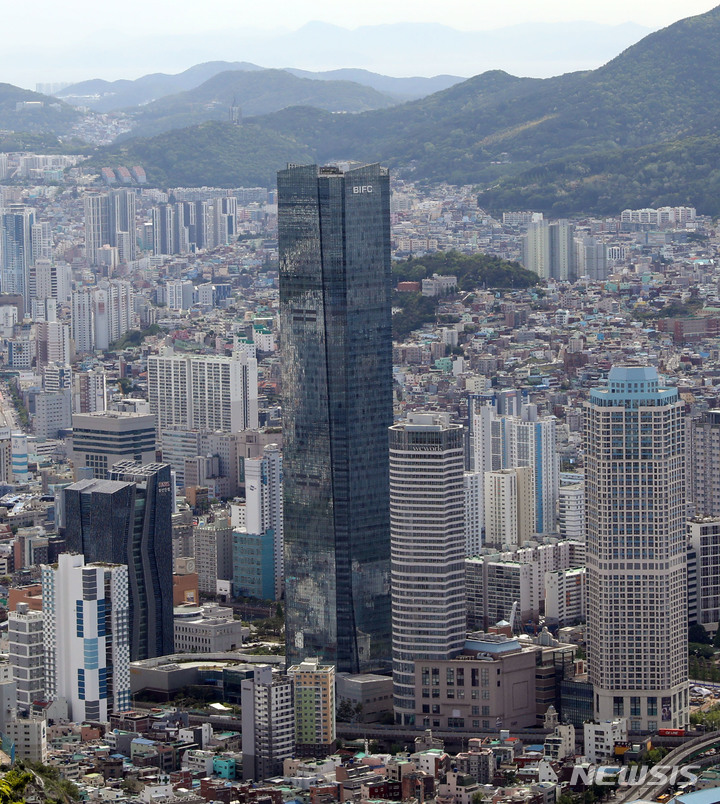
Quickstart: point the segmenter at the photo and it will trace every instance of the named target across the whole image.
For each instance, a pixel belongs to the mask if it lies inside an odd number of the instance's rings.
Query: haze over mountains
[[[712,154],[720,155],[718,88],[720,84],[720,61],[716,57],[716,44],[720,39],[720,6],[708,13],[681,21],[640,41],[600,69],[545,79],[518,78],[499,71],[489,72],[414,102],[355,115],[339,115],[308,108],[291,108],[249,120],[232,137],[233,147],[242,152],[244,137],[256,139],[262,130],[285,139],[294,149],[308,152],[320,163],[339,159],[380,160],[414,178],[457,183],[477,183],[484,188],[488,206],[503,203],[503,197],[511,199],[513,206],[531,206],[558,211],[608,211],[619,203],[618,199],[679,197],[701,192],[683,181],[683,175],[699,177],[694,162],[695,138],[703,138],[702,153],[709,168],[699,175],[711,185],[716,177],[720,190],[720,173],[713,168]],[[133,160],[143,163],[151,179],[181,184],[186,167],[201,151],[210,171],[207,183],[223,183],[232,158],[216,151],[217,163],[208,158],[213,146],[207,128],[188,128],[179,142],[176,137],[173,164],[157,165],[145,158],[152,152],[167,153],[162,138],[127,143],[121,152],[110,149],[103,157],[105,164]],[[638,159],[648,166],[645,184],[633,177],[633,165]],[[277,163],[255,164],[255,174],[264,173],[270,182]],[[672,153],[673,175],[665,177],[662,168]],[[550,193],[546,186],[550,176],[556,184]],[[706,203],[718,205],[705,190]],[[652,149],[660,149],[665,156],[661,161]]]
[[[720,65],[715,48],[720,38],[720,7],[645,37],[600,68],[545,79],[517,77],[495,69],[409,102],[397,103],[398,89],[409,91],[411,79],[393,79],[363,71],[331,71],[311,79],[301,70],[264,70],[251,63],[209,63],[175,76],[155,75],[128,83],[87,82],[72,92],[96,92],[109,102],[132,100],[137,104],[123,113],[136,126],[132,133],[158,136],[131,137],[99,151],[88,167],[143,164],[151,183],[167,186],[201,183],[229,187],[244,184],[273,184],[276,170],[286,162],[381,161],[409,179],[477,184],[485,206],[492,209],[530,207],[553,213],[616,211],[618,207],[691,202],[704,212],[720,212],[720,103]],[[28,130],[66,131],[79,112],[66,104],[5,85],[0,87],[0,128],[15,128],[33,115],[15,110],[16,99],[44,99],[42,123]],[[242,106],[242,125],[229,123],[231,105]],[[418,79],[414,91],[431,91],[431,79]],[[147,94],[173,92],[148,103]],[[436,82],[453,82],[453,76],[438,76]],[[351,74],[357,81],[336,80]]]
[[[32,49],[9,39],[4,45],[5,80],[33,88],[37,81],[80,81],[93,78],[132,78],[150,72],[178,73],[190,65],[219,60],[249,62],[268,68],[295,68],[312,71],[347,68],[360,68],[392,76],[425,76],[444,73],[468,77],[498,67],[514,74],[544,77],[570,71],[598,67],[651,30],[636,24],[608,25],[586,22],[551,22],[513,25],[492,30],[460,31],[445,25],[426,23],[399,23],[391,25],[366,25],[353,30],[320,22],[311,22],[294,31],[225,28],[211,33],[203,31],[186,35],[148,35],[141,33],[130,36],[113,29],[72,45],[60,39],[43,47],[41,63]],[[39,64],[53,65],[41,73]]]

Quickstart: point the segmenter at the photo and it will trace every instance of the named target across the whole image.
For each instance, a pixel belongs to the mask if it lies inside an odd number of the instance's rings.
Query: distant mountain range
[[[707,211],[720,211],[720,193],[714,199],[698,182],[715,182],[720,124],[720,63],[715,54],[720,35],[720,6],[710,12],[681,21],[642,40],[599,69],[546,79],[517,78],[500,71],[488,72],[417,101],[360,114],[340,115],[317,109],[295,107],[251,119],[247,127],[285,141],[320,162],[339,160],[383,161],[412,178],[478,184],[487,207],[530,206],[552,212],[583,211],[613,211],[636,198],[652,203],[654,199],[702,196]],[[228,187],[233,184],[216,165],[208,146],[219,160],[220,156],[202,128],[185,130],[175,166],[164,164],[161,175],[172,185],[183,164],[202,155],[209,169],[204,182]],[[126,153],[145,166],[152,181],[159,177],[148,151],[163,152],[163,136],[143,143],[126,143]],[[256,153],[266,175],[293,159],[278,158],[281,141],[274,138],[272,154]],[[122,164],[119,153],[110,148],[101,156],[105,164]],[[698,171],[696,161],[701,151],[707,169]],[[635,175],[635,166],[645,164],[645,176]],[[664,171],[670,155],[673,167],[669,174]]]
[[[161,73],[147,75],[135,80],[106,81],[99,79],[84,81],[67,87],[54,94],[70,104],[84,106],[101,113],[120,110],[133,111],[133,107],[139,107],[181,93],[197,89],[194,95],[176,98],[178,107],[186,100],[190,102],[206,97],[209,102],[218,89],[218,82],[212,82],[220,73],[239,72],[269,73],[278,81],[277,70],[269,70],[248,62],[234,62],[214,61],[196,65],[176,75]],[[456,76],[444,75],[427,78],[423,77],[398,78],[382,75],[361,69],[343,69],[315,72],[287,67],[286,72],[297,78],[333,82],[351,82],[374,90],[382,95],[374,96],[367,94],[365,109],[383,107],[395,102],[420,98],[449,87],[466,79]],[[258,114],[257,108],[251,102],[243,113]],[[243,76],[237,76],[238,92],[243,90]],[[344,93],[336,86],[335,93],[339,103]],[[232,80],[227,75],[220,83],[225,87]],[[271,110],[263,107],[261,113]]]
[[[268,68],[294,67],[309,71],[360,67],[376,73],[396,76],[431,75],[439,72],[468,77],[496,68],[518,75],[541,77],[598,67],[651,31],[645,27],[631,23],[613,26],[587,22],[550,22],[521,24],[480,31],[459,31],[446,25],[415,23],[363,26],[353,30],[321,22],[311,22],[296,30],[282,29],[283,21],[278,19],[278,30],[224,27],[214,31],[197,30],[189,34],[148,35],[140,24],[132,34],[114,28],[79,41],[58,40],[42,48],[42,61],[50,71],[44,80],[77,82],[90,77],[108,77],[179,72],[191,65],[214,61],[249,62]],[[38,56],[21,37],[7,37],[3,49],[5,79],[31,87],[38,79]],[[23,77],[33,75],[31,84]],[[184,85],[174,92],[192,88]]]
[[[57,97],[71,104],[85,106],[99,112],[108,112],[142,105],[166,96],[193,89],[219,73],[229,70],[262,70],[258,66],[244,62],[232,62],[214,61],[196,65],[178,74],[172,75],[161,73],[149,74],[135,80],[106,81],[101,79],[93,79],[71,85],[56,93]]]

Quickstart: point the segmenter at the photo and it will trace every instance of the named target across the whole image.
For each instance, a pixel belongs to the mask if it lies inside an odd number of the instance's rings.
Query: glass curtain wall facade
[[[65,533],[68,551],[82,553],[89,562],[108,562],[128,565],[130,599],[130,641],[132,661],[173,653],[174,642],[172,580],[172,494],[170,466],[166,464],[147,464],[143,466],[127,460],[114,465],[109,480],[84,480],[65,488]]]
[[[377,164],[346,170],[294,165],[278,174],[280,280],[280,321],[282,341],[284,514],[287,654],[289,665],[313,655],[347,673],[390,667],[390,560],[388,428],[392,421],[392,348],[390,290],[389,172]]]

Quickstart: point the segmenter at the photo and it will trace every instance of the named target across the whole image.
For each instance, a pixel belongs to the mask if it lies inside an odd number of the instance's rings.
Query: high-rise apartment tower
[[[588,608],[588,656],[590,680],[594,687],[594,715],[602,721],[625,716],[632,731],[684,727],[688,721],[688,680],[686,539],[685,530],[685,444],[684,403],[679,399],[677,389],[663,386],[654,367],[612,367],[606,387],[592,390],[585,412],[587,550]]]

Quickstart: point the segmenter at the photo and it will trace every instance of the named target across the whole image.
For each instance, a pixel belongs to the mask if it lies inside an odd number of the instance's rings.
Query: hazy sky
[[[147,58],[155,48],[153,38],[176,39],[175,50],[181,52],[181,41],[196,34],[215,32],[222,37],[236,31],[248,34],[257,29],[296,29],[311,21],[318,20],[349,28],[397,22],[436,22],[462,30],[487,30],[524,22],[587,21],[608,24],[635,22],[655,30],[681,18],[708,11],[717,3],[706,0],[686,0],[682,4],[665,0],[483,0],[446,0],[437,3],[426,0],[359,0],[344,3],[337,0],[272,0],[213,0],[207,4],[185,0],[125,0],[105,3],[101,0],[33,0],[29,2],[3,2],[3,28],[5,35],[0,61],[0,80],[34,88],[33,81],[79,80],[78,71],[86,73],[82,77],[135,78],[152,68],[169,72],[177,71],[180,61],[164,66],[161,42],[157,46],[157,67]],[[303,64],[273,66],[308,67]],[[102,56],[113,54],[112,62]],[[193,60],[179,68],[191,66]]]
[[[131,35],[220,30],[232,27],[294,28],[314,19],[349,27],[371,24],[412,21],[439,22],[461,29],[482,30],[527,21],[583,20],[614,24],[630,21],[656,28],[667,25],[683,17],[707,11],[717,4],[706,0],[685,0],[681,3],[664,0],[505,0],[447,0],[441,3],[424,0],[357,0],[351,3],[332,0],[274,0],[264,3],[253,0],[215,0],[211,3],[171,0],[126,0],[104,3],[97,0],[35,0],[31,3],[3,3],[3,26],[6,34],[14,32],[26,39],[26,44],[76,40],[100,30],[114,30]]]

